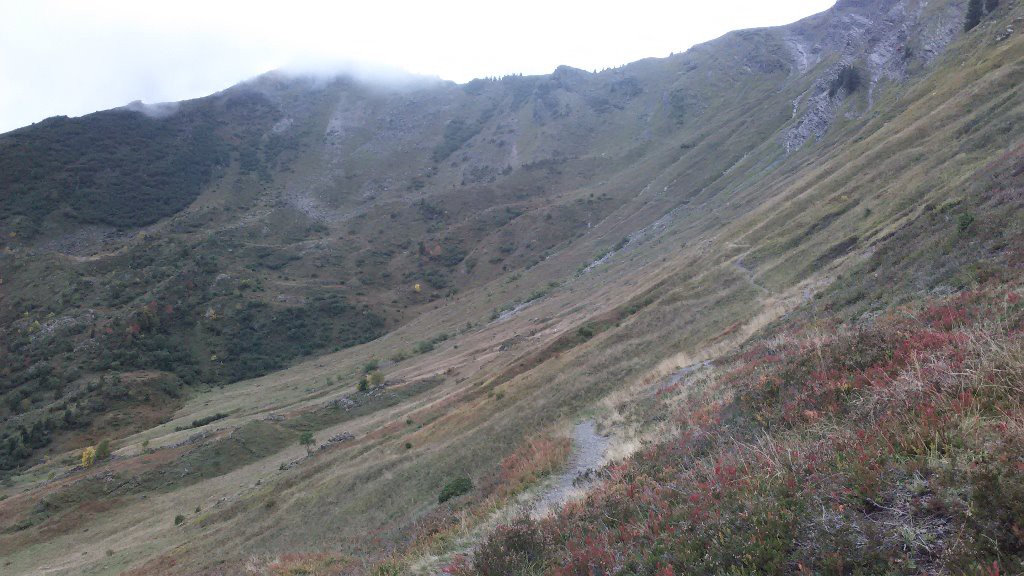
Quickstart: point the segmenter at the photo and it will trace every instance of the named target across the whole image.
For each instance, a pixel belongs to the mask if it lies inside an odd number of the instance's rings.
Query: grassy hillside
[[[1015,573],[1024,568],[1020,545],[1020,492],[1021,307],[1018,282],[963,293],[956,298],[928,301],[864,323],[842,325],[826,320],[785,324],[730,355],[716,360],[714,369],[658,390],[643,417],[661,416],[677,431],[608,471],[607,478],[582,501],[538,522],[527,516],[498,527],[471,557],[457,561],[448,570],[460,574],[537,574],[821,573],[826,574]]]
[[[1019,326],[1021,122],[1024,42],[1005,31],[1022,9],[1006,2],[969,33],[962,33],[965,2],[850,2],[788,27],[734,33],[679,55],[592,74],[564,67],[544,77],[512,77],[461,85],[418,80],[397,88],[271,74],[196,104],[214,109],[238,93],[271,109],[260,121],[217,124],[227,154],[188,205],[142,229],[109,230],[84,217],[47,213],[34,236],[4,234],[3,277],[6,478],[0,539],[14,573],[435,573],[443,567],[485,573],[648,573],[745,571],[930,572],[1012,567],[1019,542],[996,538],[1013,520],[966,511],[1007,509],[1018,486],[978,476],[964,461],[1013,462],[1016,407],[1012,382],[987,396],[984,373],[1009,379]],[[506,522],[573,459],[569,431],[580,419],[596,422],[616,458],[586,500],[541,521]],[[112,439],[113,455],[83,469],[80,448]],[[935,409],[936,422],[917,422],[906,405]],[[952,360],[973,372],[932,380]],[[470,487],[467,493],[440,499],[446,487]],[[887,430],[866,443],[856,431]]]

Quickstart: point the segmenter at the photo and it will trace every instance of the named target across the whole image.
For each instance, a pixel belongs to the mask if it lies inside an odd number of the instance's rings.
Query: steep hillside
[[[1,465],[9,469],[68,428],[43,413],[62,413],[74,427],[88,426],[104,406],[96,401],[100,375],[156,370],[187,389],[221,385],[280,369],[296,359],[373,339],[461,292],[556,257],[572,269],[587,265],[593,256],[626,247],[631,234],[674,220],[684,221],[692,240],[747,212],[758,199],[740,196],[760,173],[785,174],[782,162],[804,143],[862,121],[875,100],[900,91],[900,79],[927,67],[960,27],[961,10],[900,3],[880,9],[876,4],[843,3],[834,11],[782,29],[739,32],[669,59],[650,60],[596,74],[562,67],[550,76],[478,80],[463,86],[416,78],[390,86],[369,85],[350,78],[298,78],[274,73],[207,98],[175,105],[133,106],[74,119],[56,118],[0,137],[3,262],[2,330],[7,415],[32,413],[18,425],[41,426],[4,454]],[[531,288],[536,296],[566,276],[559,271]]]
[[[767,354],[748,338],[777,338],[780,361],[802,366],[816,331],[855,334],[822,340],[838,374],[875,364],[842,364],[843,347],[862,345],[873,356],[891,332],[860,334],[859,324],[934,297],[980,287],[987,298],[1019,280],[1024,245],[1021,206],[1024,45],[1017,3],[1004,1],[965,34],[966,1],[852,0],[788,27],[736,32],[684,53],[595,74],[563,67],[548,76],[479,80],[463,85],[413,78],[398,86],[272,73],[208,98],[153,110],[135,106],[76,119],[53,119],[0,137],[3,251],[0,255],[4,434],[0,464],[7,471],[0,540],[16,573],[307,573],[435,571],[476,544],[512,502],[545,491],[542,477],[566,465],[565,432],[580,418],[597,420],[617,459],[652,441],[644,456],[618,466],[583,509],[571,508],[529,531],[548,537],[518,574],[575,565],[568,574],[742,570],[729,556],[780,573],[831,566],[807,547],[842,545],[806,538],[761,550],[747,561],[731,547],[707,565],[646,543],[643,558],[627,556],[636,540],[608,540],[615,490],[635,489],[646,459],[670,473],[688,473],[695,456],[671,453],[679,432],[700,426],[717,439],[699,457],[734,451],[783,425],[796,431],[778,442],[813,442],[792,409],[824,414],[837,426],[860,408],[787,393],[806,373],[781,365],[778,396],[762,399],[742,365]],[[955,558],[964,569],[1020,553],[1013,538]],[[709,361],[699,373],[718,384],[678,399],[679,369]],[[111,439],[114,455],[82,469],[80,448]],[[985,333],[1012,348],[1019,313],[987,314],[1009,327]],[[918,555],[898,573],[940,572],[946,560]],[[772,527],[775,535],[816,529],[796,517]],[[1013,395],[985,408],[1016,423]],[[576,559],[593,540],[601,534],[603,560]],[[728,517],[715,527],[753,538]],[[917,325],[898,325],[892,338],[915,336]],[[953,473],[949,490],[976,486]],[[488,572],[481,552],[469,570]],[[975,539],[991,537],[993,527],[976,527]],[[836,559],[871,572],[879,565]],[[879,562],[895,561],[883,541]]]

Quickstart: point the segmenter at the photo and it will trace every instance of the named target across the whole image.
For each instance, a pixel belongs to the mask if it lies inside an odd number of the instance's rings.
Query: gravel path
[[[594,474],[586,475],[588,471],[596,472],[603,465],[605,454],[610,443],[609,439],[598,434],[594,422],[589,420],[576,425],[573,430],[572,450],[566,471],[543,482],[537,494],[522,494],[518,503],[513,503],[473,529],[455,549],[440,556],[426,558],[424,563],[412,566],[411,573],[435,576],[450,576],[441,567],[447,565],[454,558],[460,556],[470,556],[477,545],[498,524],[509,521],[522,511],[529,510],[536,519],[556,509],[571,498],[584,493]]]
[[[574,427],[572,449],[568,469],[562,474],[556,477],[550,487],[541,496],[534,507],[533,515],[538,518],[559,507],[575,495],[583,492],[590,481],[579,477],[590,471],[596,472],[602,466],[605,454],[609,445],[609,439],[597,433],[595,423],[589,420],[578,424]]]

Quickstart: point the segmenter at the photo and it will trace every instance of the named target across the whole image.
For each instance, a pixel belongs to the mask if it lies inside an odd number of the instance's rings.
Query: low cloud
[[[476,77],[549,73],[562,64],[587,70],[618,66],[644,57],[665,56],[737,28],[782,24],[830,7],[833,0],[723,0],[714,3],[670,2],[642,0],[611,6],[576,0],[523,0],[514,6],[496,6],[474,0],[439,0],[430,3],[387,0],[369,3],[298,0],[291,2],[180,0],[173,8],[127,0],[36,0],[5,3],[0,33],[0,133],[55,115],[79,115],[136,101],[165,102],[201,97],[285,65],[286,73],[321,78],[346,74],[365,82],[399,86],[441,79],[464,82]]]
[[[153,103],[146,103],[138,100],[130,103],[123,108],[138,112],[152,118],[165,118],[174,114],[180,107],[179,103],[175,102]]]
[[[312,56],[295,59],[279,68],[276,73],[292,77],[305,77],[322,80],[328,80],[340,77],[349,77],[366,84],[394,88],[407,88],[439,83],[444,81],[438,76],[414,74],[402,68],[385,64],[363,62],[347,59],[336,59]]]

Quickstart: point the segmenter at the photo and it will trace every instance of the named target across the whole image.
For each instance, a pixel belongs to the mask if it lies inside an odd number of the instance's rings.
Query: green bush
[[[473,483],[468,477],[462,477],[451,481],[443,487],[438,497],[438,502],[443,503],[451,499],[465,494],[469,492],[473,489]]]
[[[97,445],[95,457],[97,461],[106,459],[110,457],[111,453],[110,445],[109,440],[104,439]]]
[[[212,415],[194,420],[192,421],[191,426],[193,428],[197,428],[221,419],[226,418],[229,414],[219,412]]]
[[[315,439],[313,433],[310,431],[306,431],[301,434],[299,439],[299,443],[306,448],[307,452],[311,452],[311,446],[315,444]]]
[[[974,222],[975,217],[970,213],[965,212],[959,216],[957,224],[958,228],[958,232],[964,235]]]

